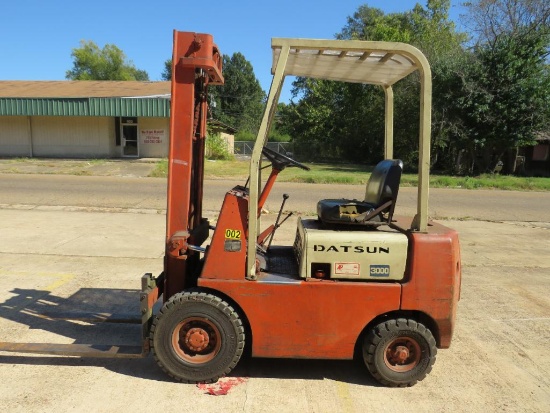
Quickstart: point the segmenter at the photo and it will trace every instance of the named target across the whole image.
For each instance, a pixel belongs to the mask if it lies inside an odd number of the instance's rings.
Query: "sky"
[[[263,89],[268,92],[271,80],[271,53],[270,42],[272,37],[286,37],[332,39],[345,25],[348,18],[363,4],[381,9],[387,13],[411,10],[417,2],[425,5],[426,0],[292,0],[230,0],[188,1],[166,0],[162,1],[124,0],[69,1],[63,0],[6,0],[0,8],[0,80],[64,80],[66,71],[72,68],[71,50],[79,47],[81,40],[91,40],[101,47],[108,43],[120,47],[137,68],[148,72],[150,80],[160,80],[165,61],[171,57],[173,29],[211,34],[223,54],[242,53],[251,63]],[[451,16],[458,24],[461,1],[452,0]],[[286,79],[281,101],[289,101],[291,79]]]

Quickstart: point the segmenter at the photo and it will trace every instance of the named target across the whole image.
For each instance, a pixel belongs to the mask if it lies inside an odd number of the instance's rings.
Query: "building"
[[[0,81],[0,157],[56,157],[79,158],[147,157],[166,157],[168,152],[170,101],[170,82],[106,81]]]
[[[549,177],[550,175],[550,132],[538,132],[536,138],[536,142],[535,146],[524,147],[520,151],[524,156],[526,173],[530,176]]]

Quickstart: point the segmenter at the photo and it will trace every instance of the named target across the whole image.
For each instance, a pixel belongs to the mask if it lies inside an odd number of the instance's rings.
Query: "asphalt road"
[[[166,206],[166,180],[157,178],[130,178],[111,176],[35,175],[13,174],[0,174],[0,206],[24,205],[35,206],[56,206],[61,205],[88,208],[116,208],[164,210]],[[470,219],[494,221],[550,222],[548,208],[550,201],[550,192],[533,192],[449,189],[431,188],[430,193],[429,215],[436,219]],[[269,211],[277,212],[284,192],[291,196],[286,205],[287,210],[300,211],[307,214],[314,214],[317,200],[327,198],[363,198],[364,186],[348,185],[306,184],[278,182],[275,186],[266,206]],[[243,182],[232,180],[210,180],[205,182],[204,210],[214,213],[219,210],[225,193],[230,188]],[[416,188],[405,187],[400,189],[396,210],[396,214],[413,215],[416,208]]]

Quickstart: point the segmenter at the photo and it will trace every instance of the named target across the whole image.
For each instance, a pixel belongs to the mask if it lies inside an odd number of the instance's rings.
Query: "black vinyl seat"
[[[394,160],[388,159],[378,163],[374,169],[370,177],[366,187],[366,192],[364,201],[341,199],[330,199],[320,200],[317,205],[317,213],[320,220],[325,224],[358,225],[376,226],[391,222],[398,193],[403,166],[402,160]]]

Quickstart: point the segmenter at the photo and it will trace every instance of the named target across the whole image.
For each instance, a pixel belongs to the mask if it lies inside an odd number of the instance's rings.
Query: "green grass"
[[[88,164],[95,165],[101,165],[107,162],[107,159],[88,159],[87,162]]]
[[[167,177],[168,171],[168,163],[167,159],[161,159],[155,166],[155,167],[148,176],[151,177]]]
[[[550,191],[550,178],[517,177],[513,176],[485,174],[477,177],[463,177],[443,175],[430,175],[430,187],[437,188],[488,189],[511,190],[523,190]],[[366,184],[372,168],[363,165],[347,164],[306,164],[312,169],[308,171],[297,168],[287,168],[279,175],[278,180],[282,182],[290,182],[340,184]],[[245,161],[228,161],[222,160],[210,161],[206,160],[205,165],[205,179],[225,179],[230,178],[246,180],[249,173],[249,163]],[[166,177],[168,169],[167,160],[163,160],[158,163],[153,171],[149,176],[156,177]],[[401,186],[417,186],[417,174],[403,174],[401,181]],[[266,170],[263,176],[267,177],[268,172]]]
[[[430,177],[430,186],[435,187],[462,188],[469,189],[488,189],[511,190],[525,190],[550,191],[550,178],[519,177],[515,176],[499,175],[484,174],[476,177],[457,177],[434,175]]]
[[[80,163],[85,162],[90,165],[100,165],[105,163],[109,160],[102,158],[82,159],[60,158],[40,158],[18,157],[11,158],[2,159],[2,163],[20,163],[35,164],[49,166],[55,166],[60,163]]]

